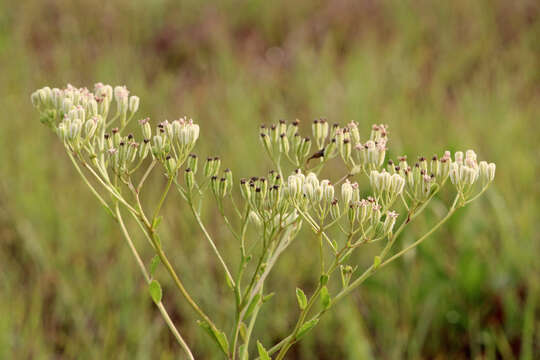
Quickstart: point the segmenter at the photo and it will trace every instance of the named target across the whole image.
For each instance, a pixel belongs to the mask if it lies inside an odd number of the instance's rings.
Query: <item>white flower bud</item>
[[[456,152],[454,156],[455,160],[455,161],[458,165],[462,165],[463,163],[463,152],[459,151],[457,152]]]
[[[334,199],[334,195],[335,191],[334,192],[334,187],[330,182],[329,180],[322,180],[320,185],[322,192],[323,196],[323,200],[326,204],[330,204]]]
[[[394,226],[396,222],[398,215],[397,213],[393,211],[389,211],[386,215],[386,217],[383,226],[383,230],[384,234],[391,234]]]
[[[132,114],[133,113],[137,112],[139,105],[140,100],[138,96],[131,96],[129,99],[129,110]]]
[[[488,174],[488,178],[491,183],[494,180],[495,176],[496,168],[496,164],[494,163],[490,163],[489,165]]]
[[[341,189],[341,195],[343,202],[344,206],[348,206],[351,202],[353,197],[353,188],[349,180],[348,179],[342,184]]]
[[[392,195],[396,196],[400,195],[403,191],[405,184],[405,179],[400,175],[396,173],[391,176],[390,183],[390,191]]]

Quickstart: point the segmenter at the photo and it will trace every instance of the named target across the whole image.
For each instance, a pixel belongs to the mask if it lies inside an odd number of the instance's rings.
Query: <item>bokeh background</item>
[[[160,0],[82,1],[58,0],[3,0],[0,5],[0,359],[172,359],[182,355],[147,295],[145,285],[120,233],[76,175],[56,138],[40,123],[28,97],[33,90],[46,85],[62,87],[67,83],[90,87],[96,81],[124,85],[142,98],[140,112],[156,121],[189,115],[202,125],[202,137],[196,150],[202,157],[219,154],[238,177],[261,173],[271,168],[258,143],[257,128],[262,122],[299,118],[307,126],[312,118],[325,116],[332,122],[358,121],[365,135],[372,123],[389,124],[392,154],[427,155],[447,150],[475,148],[481,158],[497,162],[497,180],[484,197],[459,213],[414,253],[371,278],[288,355],[292,359],[539,359],[540,355],[540,15],[540,4],[533,0],[428,1],[424,0],[249,1],[225,0],[214,2]],[[227,328],[226,316],[233,304],[210,252],[178,196],[172,194],[165,205],[165,245],[179,272],[207,312],[217,314],[218,322]],[[262,312],[255,336],[268,346],[286,334],[298,314],[293,287],[313,288],[316,266],[310,242],[306,235],[280,261],[267,287],[278,294]],[[199,359],[217,359],[216,348],[194,324],[194,318],[163,273],[157,273],[164,285],[166,304]],[[228,258],[234,258],[238,251],[210,205],[204,215]],[[440,215],[443,203],[435,203],[433,211],[413,225],[399,244],[410,242]],[[372,249],[356,256],[358,264],[370,263]],[[160,188],[164,180],[158,176],[149,187]],[[151,256],[148,248],[142,252],[148,262]]]

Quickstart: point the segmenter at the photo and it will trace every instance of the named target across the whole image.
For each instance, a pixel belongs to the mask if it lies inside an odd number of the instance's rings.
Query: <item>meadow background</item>
[[[484,197],[459,213],[413,254],[379,272],[343,303],[288,355],[292,359],[538,359],[540,355],[540,4],[533,0],[429,1],[425,0],[295,1],[139,1],[3,0],[0,9],[0,359],[173,359],[181,354],[146,292],[146,287],[120,233],[78,177],[57,140],[39,121],[28,96],[41,86],[92,86],[95,81],[124,85],[141,97],[140,115],[150,116],[154,122],[189,115],[201,125],[202,137],[196,150],[202,157],[219,154],[239,178],[271,169],[258,142],[257,129],[262,122],[299,118],[307,129],[311,119],[323,116],[334,122],[358,121],[365,137],[372,122],[390,125],[391,157],[406,153],[413,157],[473,147],[482,159],[497,162],[497,180]],[[165,204],[165,245],[179,272],[208,313],[216,313],[220,324],[232,304],[209,250],[178,196],[172,195]],[[308,291],[315,283],[311,243],[305,235],[281,259],[268,287],[278,294],[262,312],[256,334],[267,346],[286,334],[298,312],[293,288],[298,284]],[[217,351],[194,323],[194,318],[162,272],[166,304],[199,359],[216,359]],[[436,203],[433,211],[413,225],[399,243],[407,243],[433,223],[442,206]],[[212,205],[204,211],[213,234],[227,234]],[[232,239],[222,237],[218,244],[231,259],[238,250]],[[357,255],[358,264],[370,263],[372,251]],[[164,178],[157,176],[152,186],[159,189]]]

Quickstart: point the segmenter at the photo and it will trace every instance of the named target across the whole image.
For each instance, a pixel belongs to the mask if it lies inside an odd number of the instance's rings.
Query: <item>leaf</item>
[[[150,265],[150,276],[154,276],[153,275],[157,267],[160,263],[161,262],[159,257],[160,256],[156,255],[152,258]]]
[[[270,293],[266,295],[262,298],[262,303],[265,303],[271,299],[275,294],[273,291],[272,293]]]
[[[230,277],[226,274],[225,273],[225,278],[227,286],[232,290],[234,290],[234,286],[232,282],[231,281]]]
[[[256,294],[251,302],[248,307],[245,317],[246,319],[249,318],[249,317],[253,311],[256,305],[258,304],[261,297],[260,293],[259,293],[257,294]]]
[[[261,360],[271,360],[270,356],[266,350],[263,346],[258,340],[257,343],[257,347],[260,359]]]
[[[300,328],[296,336],[296,340],[299,340],[317,324],[319,320],[318,318],[315,318],[303,324]]]
[[[328,290],[326,286],[323,286],[321,289],[321,304],[324,310],[328,309],[329,305],[330,307],[331,299]]]
[[[304,310],[306,308],[307,304],[307,299],[305,294],[300,288],[296,288],[296,294],[299,306],[301,310]]]
[[[157,228],[161,222],[163,218],[163,216],[158,216],[160,217],[156,217],[153,222],[152,227],[153,229],[157,229]]]
[[[153,280],[149,283],[149,287],[148,289],[151,297],[156,304],[160,303],[162,298],[162,289],[158,281],[157,280]]]
[[[324,286],[327,284],[329,278],[327,274],[322,274],[320,278],[320,283],[323,287]]]
[[[216,342],[225,355],[229,356],[229,344],[226,335],[222,332],[216,329],[214,329],[205,321],[197,321],[198,325],[205,330],[210,337]]]
[[[245,341],[246,339],[247,328],[244,322],[241,322],[240,325],[239,329],[241,338]]]
[[[374,261],[373,265],[374,269],[377,269],[381,263],[381,259],[380,256],[376,256],[374,257]]]

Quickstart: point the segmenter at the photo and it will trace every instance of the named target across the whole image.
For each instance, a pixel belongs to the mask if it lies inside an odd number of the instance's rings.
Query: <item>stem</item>
[[[69,156],[69,157],[77,171],[91,191],[96,197],[100,202],[108,211],[113,218],[117,218],[116,217],[111,209],[107,203],[95,189],[90,183],[88,179],[84,174],[78,165],[76,161],[72,155],[68,150],[67,152]]]
[[[190,196],[188,200],[189,205],[196,220],[203,233],[210,244],[215,254],[223,268],[230,283],[235,287],[235,282],[225,262],[215,244],[205,227],[198,213],[195,209]]]
[[[317,313],[312,319],[319,318],[340,300],[364,282],[365,280],[379,269],[400,257],[409,250],[419,245],[449,219],[453,213],[458,209],[458,200],[461,194],[458,192],[446,216],[441,219],[434,227],[412,244],[396,254],[376,267],[372,264],[352,283],[348,287],[343,289],[333,298],[331,303],[328,308]],[[305,318],[304,312],[303,311],[292,334],[287,337],[270,350],[276,351],[281,348],[276,360],[282,360],[288,350],[295,342],[295,337],[299,327],[302,325]],[[382,260],[390,250],[396,239],[397,235],[401,232],[405,225],[409,223],[411,219],[424,209],[426,204],[423,204],[415,215],[409,217],[400,227],[382,251],[380,256]],[[336,266],[333,266],[329,272],[334,270]]]
[[[161,208],[163,204],[171,186],[174,179],[173,175],[169,175],[169,179],[167,183],[166,187],[153,214],[152,219],[152,227],[155,222],[155,221],[159,214]]]
[[[143,262],[139,255],[129,234],[126,227],[119,208],[117,203],[115,207],[116,215],[116,219],[120,226],[125,239],[132,253],[135,258],[138,265],[144,277],[147,284],[150,284],[151,278],[147,271]],[[161,301],[156,305],[169,328],[180,345],[186,353],[190,360],[194,360],[194,356],[186,343],[175,326]]]

